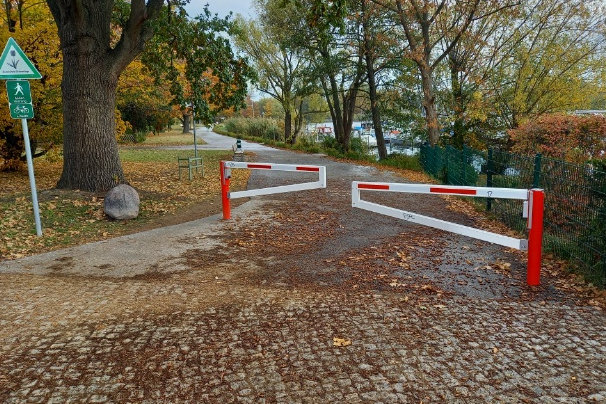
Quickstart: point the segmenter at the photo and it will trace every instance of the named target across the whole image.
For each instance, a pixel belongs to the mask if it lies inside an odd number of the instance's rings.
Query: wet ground
[[[256,161],[327,165],[327,189],[254,198],[234,209],[230,222],[216,216],[190,223],[0,264],[0,401],[7,402],[344,402],[603,402],[606,398],[606,315],[576,294],[557,289],[555,279],[545,272],[540,288],[525,287],[525,254],[513,250],[351,208],[351,180],[408,182],[394,173],[315,156],[268,149],[255,151]],[[483,217],[458,209],[454,200],[437,196],[369,194],[363,198],[447,220],[480,227],[491,226]],[[282,173],[254,170],[248,188],[315,180],[312,173]]]

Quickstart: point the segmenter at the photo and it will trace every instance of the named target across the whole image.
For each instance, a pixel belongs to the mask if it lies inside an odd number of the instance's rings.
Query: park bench
[[[204,172],[203,157],[178,157],[179,176],[179,180],[181,180],[181,169],[187,169],[188,173],[188,177],[191,182],[192,178],[192,173],[194,169],[197,174],[200,167],[202,170],[202,175],[204,178]]]

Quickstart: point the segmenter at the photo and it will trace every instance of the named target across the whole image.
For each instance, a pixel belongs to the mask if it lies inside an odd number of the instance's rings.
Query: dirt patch
[[[56,272],[70,268],[73,266],[73,258],[71,257],[63,257],[53,260],[56,262],[48,267],[49,270]]]

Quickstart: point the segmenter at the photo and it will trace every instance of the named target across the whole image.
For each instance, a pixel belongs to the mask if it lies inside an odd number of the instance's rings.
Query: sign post
[[[21,119],[22,127],[32,199],[36,230],[37,236],[42,236],[42,229],[39,212],[37,193],[27,120],[34,117],[33,105],[31,96],[30,85],[28,81],[23,79],[40,79],[42,76],[13,39],[10,37],[0,58],[0,79],[7,80],[6,84],[10,114],[13,119]]]

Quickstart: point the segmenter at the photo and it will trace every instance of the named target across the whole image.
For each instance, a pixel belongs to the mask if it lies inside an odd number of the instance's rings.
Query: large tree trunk
[[[387,157],[387,153],[378,104],[377,87],[375,75],[375,70],[374,66],[375,58],[373,54],[375,51],[373,41],[371,40],[371,36],[369,20],[370,17],[367,11],[367,0],[361,1],[362,13],[362,25],[364,32],[364,53],[366,64],[366,70],[369,88],[369,92],[370,106],[373,124],[375,131],[375,135],[377,142],[379,158],[381,161]]]
[[[423,100],[423,106],[425,110],[426,118],[425,116],[429,141],[432,146],[437,144],[439,140],[440,134],[437,111],[435,103],[435,96],[433,86],[432,72],[430,68],[419,63],[419,68],[422,80]]]
[[[370,50],[366,50],[366,62],[367,74],[369,89],[370,106],[373,124],[375,131],[375,135],[377,142],[379,157],[382,160],[387,157],[387,152],[382,127],[379,109],[377,101],[377,89],[374,68],[374,62],[372,56],[369,54]]]
[[[63,80],[62,84],[64,127],[64,168],[57,187],[93,191],[104,191],[124,181],[115,135],[115,94],[119,75],[142,50],[145,43],[154,34],[150,22],[159,15],[164,0],[130,0],[130,16],[120,27],[112,20],[114,1],[104,0],[46,0],[55,20],[58,29],[63,57]],[[112,33],[119,32],[121,27],[121,38],[115,43]]]
[[[333,124],[335,133],[335,137],[338,143],[342,146],[343,150],[347,151],[349,148],[349,144],[345,136],[345,129],[343,125],[343,112],[341,102],[339,95],[339,88],[337,84],[336,78],[332,75],[329,76],[330,88],[331,93],[327,95],[327,98],[332,98],[332,104],[334,109]]]
[[[465,141],[467,129],[464,118],[465,104],[461,83],[459,79],[459,74],[461,70],[460,66],[455,57],[451,54],[449,58],[449,66],[450,68],[453,103],[454,120],[453,127],[453,137],[452,142],[453,146],[459,149],[463,148]]]
[[[191,132],[191,124],[192,126],[191,119],[192,115],[188,114],[184,114],[183,117],[183,128],[182,133],[186,134]]]
[[[292,111],[290,107],[290,105],[284,105],[285,116],[284,119],[284,141],[289,143],[294,144],[294,139],[292,136]]]
[[[79,189],[87,191],[104,191],[125,181],[119,157],[116,137],[115,112],[115,103],[117,80],[103,64],[98,64],[95,57],[64,53],[62,90],[63,102],[64,128],[63,132],[64,156],[63,172],[57,186],[58,188]]]
[[[300,134],[303,126],[303,100],[299,100],[299,105],[297,109],[297,113],[295,117],[294,139],[296,140]]]

